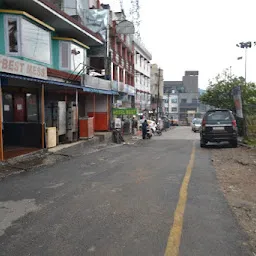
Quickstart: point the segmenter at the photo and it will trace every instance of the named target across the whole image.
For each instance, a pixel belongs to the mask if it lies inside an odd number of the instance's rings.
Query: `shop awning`
[[[68,87],[80,89],[84,89],[83,88],[82,86],[68,83],[61,82],[50,80],[45,80],[29,77],[28,77],[17,75],[2,73],[0,73],[0,77],[10,78],[13,79],[17,79],[29,81],[44,84],[51,84],[55,85]]]
[[[85,92],[96,93],[100,94],[113,95],[119,95],[119,93],[115,91],[111,90],[95,89],[97,88],[87,87],[83,87],[83,91]]]
[[[85,92],[96,93],[100,94],[113,95],[119,95],[118,92],[111,90],[107,90],[99,89],[88,87],[72,84],[68,83],[60,82],[52,80],[45,80],[29,77],[4,73],[0,73],[0,77],[2,77],[14,79],[18,79],[23,80],[30,81],[43,84],[50,84],[60,86],[69,87],[79,89],[84,91]]]

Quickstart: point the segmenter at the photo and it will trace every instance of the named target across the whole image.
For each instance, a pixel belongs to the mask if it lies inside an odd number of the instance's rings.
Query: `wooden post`
[[[0,79],[0,161],[3,161],[4,159],[4,154],[3,139],[3,113],[2,98],[2,92],[1,77]]]
[[[107,95],[107,123],[108,125],[109,126],[110,122],[109,124],[109,118],[110,117],[109,113],[110,115],[109,110],[109,95]],[[109,131],[109,127],[108,126],[108,128]]]
[[[76,113],[77,127],[77,132],[79,128],[79,116],[78,101],[78,89],[76,89]]]
[[[42,148],[42,150],[45,146],[45,91],[44,84],[42,84],[41,91],[41,124],[42,128],[41,126],[41,130],[42,146],[41,144]]]
[[[65,102],[67,103],[68,100],[67,95],[67,91],[65,89]]]
[[[94,131],[95,129],[95,110],[96,106],[95,103],[96,105],[95,100],[96,96],[94,92],[93,97],[93,110],[94,124]]]

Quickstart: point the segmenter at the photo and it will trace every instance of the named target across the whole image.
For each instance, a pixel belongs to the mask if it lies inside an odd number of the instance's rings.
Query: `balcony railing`
[[[111,87],[111,82],[108,80],[106,80],[99,78],[87,75],[88,74],[84,74],[83,76],[82,83],[83,86],[86,86],[97,89],[109,90],[113,89]]]

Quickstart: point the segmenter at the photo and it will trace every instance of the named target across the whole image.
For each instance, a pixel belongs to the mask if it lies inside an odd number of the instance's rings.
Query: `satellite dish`
[[[121,22],[117,24],[116,29],[116,33],[119,34],[135,34],[135,28],[133,23],[127,20],[125,20],[121,21]]]

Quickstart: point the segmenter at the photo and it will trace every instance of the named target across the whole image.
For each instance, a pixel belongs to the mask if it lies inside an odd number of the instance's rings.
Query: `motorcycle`
[[[152,135],[152,130],[149,128],[147,128],[146,139],[151,139]]]
[[[160,137],[162,134],[162,130],[161,130],[159,125],[157,125],[155,134],[159,135]]]

